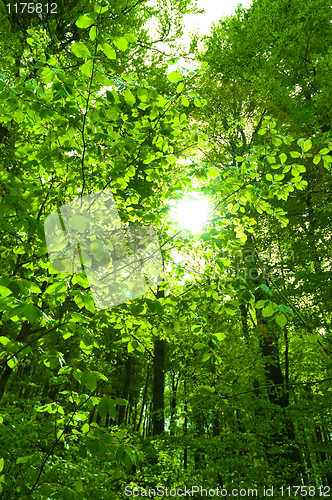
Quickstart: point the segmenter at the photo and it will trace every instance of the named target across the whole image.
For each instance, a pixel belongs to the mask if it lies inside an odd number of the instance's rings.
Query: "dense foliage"
[[[332,11],[327,1],[255,0],[249,9],[238,7],[234,15],[215,22],[209,35],[199,42],[194,35],[188,51],[177,42],[183,31],[183,15],[199,11],[192,0],[160,0],[152,7],[146,0],[110,2],[73,0],[59,3],[55,13],[37,12],[16,12],[1,4],[0,147],[0,330],[0,499],[102,500],[164,496],[203,498],[237,490],[242,497],[329,496],[332,485],[331,434],[332,430],[331,233],[331,65]],[[44,222],[48,215],[76,198],[111,188],[124,229],[130,226],[153,227],[158,234],[164,269],[157,286],[139,298],[105,310],[96,309],[85,271],[70,274],[52,268],[46,246]],[[185,195],[198,194],[210,201],[211,212],[203,229],[195,233],[178,226],[171,211]],[[102,259],[98,244],[85,249],[84,267]],[[147,22],[157,27],[153,36],[148,30]],[[180,54],[187,61],[183,68],[179,63]],[[194,59],[195,69],[187,69]]]

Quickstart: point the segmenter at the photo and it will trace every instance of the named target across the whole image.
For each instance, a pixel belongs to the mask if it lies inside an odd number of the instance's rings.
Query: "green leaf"
[[[137,39],[135,35],[131,33],[125,33],[124,36],[128,41],[133,43],[137,43]]]
[[[28,290],[35,293],[41,293],[41,291],[40,287],[36,283],[26,280],[21,280]]]
[[[94,11],[98,14],[100,14],[105,13],[108,9],[109,6],[108,5],[104,6],[99,5],[95,5],[94,7]]]
[[[177,87],[176,91],[177,93],[181,93],[184,88],[185,85],[184,82],[181,82]]]
[[[85,276],[79,274],[77,275],[76,276],[76,280],[79,285],[85,288],[87,288],[89,287],[89,283]]]
[[[172,65],[176,64],[179,59],[179,57],[173,57],[171,58],[166,61],[168,65]]]
[[[14,369],[16,365],[18,362],[17,358],[15,357],[11,359],[10,359],[7,363],[10,368],[13,369]]]
[[[115,405],[113,399],[109,398],[108,399],[108,412],[111,419],[115,419],[117,414],[116,412]]]
[[[11,290],[8,288],[4,286],[0,286],[0,294],[2,297],[6,297],[13,294],[12,290]]]
[[[203,386],[198,387],[198,391],[203,394],[207,392],[211,394],[215,393],[215,387],[211,387],[206,385],[201,385]]]
[[[123,37],[114,37],[112,40],[112,42],[119,50],[124,51],[128,48],[128,41]]]
[[[86,371],[82,373],[81,383],[85,385],[89,390],[93,391],[96,389],[97,385],[96,379],[94,375],[91,371]]]
[[[80,42],[75,42],[77,43],[72,44],[71,49],[72,53],[77,57],[80,58],[84,58],[92,56],[87,46],[84,44]]]
[[[25,456],[17,458],[16,463],[16,464],[25,463],[31,459],[31,455],[27,455],[29,456]]]
[[[89,36],[92,42],[93,41],[96,39],[97,33],[97,28],[96,26],[92,26],[89,32]]]
[[[187,107],[189,106],[189,100],[184,96],[183,95],[181,99],[182,105],[183,105]]]
[[[127,406],[128,405],[128,401],[126,399],[120,398],[116,398],[115,400],[115,404],[123,406]]]
[[[285,326],[287,324],[287,320],[286,316],[283,313],[279,312],[275,319],[278,325],[281,327]]]
[[[225,311],[227,314],[234,315],[236,314],[236,310],[226,306],[225,304]]]
[[[23,310],[23,312],[25,316],[31,324],[35,322],[41,315],[41,313],[39,309],[38,308],[31,304],[26,304]]]
[[[135,349],[135,348],[132,344],[132,342],[128,342],[127,348],[128,352],[129,353],[133,352]]]
[[[167,77],[171,82],[175,83],[179,82],[183,80],[183,76],[179,73],[175,71],[168,74]]]
[[[133,94],[129,88],[127,88],[124,93],[123,95],[125,100],[127,104],[131,107],[135,104],[136,100]]]
[[[195,343],[193,347],[195,348],[193,349],[203,349],[207,347],[208,349],[209,347],[209,346],[203,343],[197,342],[199,343]]]
[[[80,70],[83,76],[83,77],[90,78],[92,74],[93,68],[93,62],[92,60],[88,60],[81,66]]]
[[[69,219],[69,227],[80,232],[85,232],[89,226],[90,222],[90,221],[87,217],[80,215],[75,215]]]
[[[259,301],[255,303],[255,307],[256,309],[260,309],[264,307],[265,307],[265,305],[269,302],[264,300],[259,300]]]
[[[330,149],[328,148],[324,148],[320,150],[319,153],[321,155],[327,155],[329,153]]]
[[[278,306],[279,311],[285,314],[285,313],[289,313],[289,314],[293,315],[292,311],[286,306],[282,304]]]
[[[309,139],[305,141],[305,146],[304,144],[303,151],[305,152],[309,151],[312,147],[312,141]]]
[[[208,176],[213,178],[218,176],[219,174],[218,170],[217,169],[213,167],[214,168],[210,168],[207,173],[208,173]]]
[[[264,284],[263,284],[259,286],[261,287],[260,288],[264,290],[266,292],[271,296],[272,294],[271,290]]]
[[[101,417],[102,418],[105,416],[108,411],[108,397],[103,397],[99,403],[97,407],[97,410]]]
[[[114,49],[107,43],[103,43],[102,46],[103,50],[105,54],[108,59],[116,59],[116,53]]]
[[[299,173],[299,172],[295,165],[292,167],[292,175],[295,177],[297,177]]]
[[[154,302],[154,306],[156,311],[160,317],[162,317],[164,313],[164,311],[163,307],[159,301],[157,300],[155,301]]]
[[[212,334],[220,341],[222,341],[226,338],[226,334],[222,332],[220,332]]]
[[[88,15],[81,15],[77,20],[75,24],[80,28],[87,28],[91,26],[94,22],[93,18],[92,20]]]
[[[17,123],[19,123],[23,122],[24,118],[24,114],[21,108],[19,108],[15,113],[15,114],[14,118]]]
[[[2,458],[0,458],[0,472],[3,470],[4,466],[4,459]]]
[[[82,445],[81,444],[78,450],[78,455],[82,458],[86,458],[87,454],[87,451],[86,446]]]
[[[14,318],[15,318],[15,316],[20,317],[19,315],[22,313],[26,305],[25,303],[20,303],[20,304],[16,306],[10,310],[9,310],[7,314],[9,319]],[[13,320],[14,321],[16,319],[13,319]]]
[[[84,267],[91,268],[92,264],[92,261],[90,256],[85,250],[81,250],[80,252],[81,254]]]
[[[287,159],[287,155],[285,153],[281,153],[279,156],[281,164],[284,164]]]
[[[302,153],[300,153],[296,151],[290,151],[290,154],[292,158],[297,158],[302,156]]]
[[[96,239],[92,241],[91,246],[91,252],[94,258],[99,262],[104,258],[105,254],[109,254],[108,250],[104,247],[103,242],[97,239]]]
[[[86,309],[92,313],[95,313],[96,311],[96,310],[93,299],[89,296],[88,295],[84,295],[84,304]]]
[[[272,304],[273,303],[269,303],[266,307],[263,308],[262,313],[264,317],[268,317],[274,314],[275,310]]]
[[[75,488],[77,492],[82,491],[83,489],[83,484],[81,480],[77,480],[75,483]]]

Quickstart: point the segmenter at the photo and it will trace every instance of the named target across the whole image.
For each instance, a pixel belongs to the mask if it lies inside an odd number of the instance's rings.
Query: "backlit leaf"
[[[93,68],[93,62],[92,60],[88,60],[81,66],[80,70],[83,76],[83,77],[90,78],[92,74]]]
[[[116,53],[114,49],[107,43],[103,43],[102,46],[103,50],[105,54],[108,59],[116,59]]]
[[[112,42],[119,50],[124,51],[128,48],[128,41],[123,37],[114,37],[113,39],[112,37]]]
[[[91,56],[91,54],[87,46],[84,44],[80,42],[75,42],[77,43],[72,44],[71,49],[72,53],[77,57],[81,58],[85,58]]]
[[[286,316],[282,313],[278,313],[278,314],[275,319],[278,325],[281,327],[285,326],[287,324],[287,320]]]
[[[93,18],[92,20],[88,15],[81,15],[76,22],[76,25],[80,28],[87,28],[91,26],[94,22]]]
[[[218,170],[217,169],[213,167],[214,168],[210,168],[207,173],[208,173],[208,176],[213,178],[218,176],[219,174]]]
[[[81,383],[85,385],[89,390],[93,391],[96,389],[97,385],[96,379],[94,375],[91,371],[86,371],[82,373]]]
[[[14,293],[8,288],[4,286],[0,286],[0,294],[1,296],[6,297]]]
[[[133,94],[129,88],[127,88],[124,93],[124,98],[127,104],[131,107],[135,104],[136,100]]]
[[[167,77],[171,82],[175,83],[179,82],[183,80],[183,76],[179,73],[174,71],[168,74]]]

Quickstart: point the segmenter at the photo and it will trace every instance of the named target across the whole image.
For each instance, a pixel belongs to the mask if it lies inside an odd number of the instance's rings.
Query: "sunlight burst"
[[[209,205],[207,200],[201,197],[188,197],[182,200],[178,205],[175,210],[175,214],[178,224],[184,228],[189,230],[193,232],[199,231],[207,220],[209,212]]]

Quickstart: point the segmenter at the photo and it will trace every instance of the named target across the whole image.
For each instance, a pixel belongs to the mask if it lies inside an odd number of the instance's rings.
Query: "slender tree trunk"
[[[8,365],[3,368],[3,369],[0,380],[0,401],[1,401],[5,391],[7,383],[11,374],[13,370]],[[30,333],[31,328],[31,324],[27,321],[24,321],[21,328],[20,332],[17,338],[17,342],[25,342]]]
[[[163,339],[156,338],[154,345],[154,372],[153,395],[153,435],[161,435],[164,431],[164,355],[165,343]]]
[[[284,432],[273,432],[271,435],[271,445],[279,446],[284,444],[288,444],[288,451],[282,454],[283,458],[298,466],[299,471],[304,472],[303,461],[298,449],[291,445],[295,440],[295,433],[293,424],[286,414],[286,409],[289,404],[288,390],[289,386],[288,373],[289,369],[288,362],[288,352],[286,348],[287,363],[286,370],[286,387],[284,387],[284,380],[280,366],[278,345],[268,321],[263,316],[261,310],[256,310],[257,323],[257,327],[260,333],[260,343],[263,357],[266,359],[266,374],[267,380],[270,384],[268,391],[268,396],[271,403],[282,409],[284,417]],[[289,476],[294,483],[301,479],[295,472]],[[269,461],[274,462],[276,457],[267,450],[267,457]],[[263,299],[262,295],[259,292],[255,294],[256,301]],[[271,414],[271,422],[274,418]],[[285,346],[288,347],[288,342]],[[288,340],[286,335],[286,341]]]
[[[129,391],[132,373],[133,359],[131,355],[129,355],[125,363],[125,379],[123,388],[121,396],[121,398],[128,400]],[[124,421],[124,419],[126,408],[125,406],[120,406],[118,418],[118,425],[121,425]],[[129,405],[129,401],[128,401],[128,405]]]
[[[153,435],[161,435],[164,431],[164,391],[165,387],[164,372],[165,344],[164,340],[159,338],[155,338],[154,345],[154,366],[153,395]],[[156,297],[158,299],[164,297],[164,291],[158,288]]]
[[[139,421],[137,427],[137,432],[139,432],[142,421],[142,420],[144,413],[144,409],[146,405],[148,388],[149,374],[149,369],[148,367],[147,373],[144,390],[143,395],[142,405],[140,415]],[[142,434],[144,435],[144,421],[143,424],[143,430]]]
[[[176,405],[176,396],[178,384],[180,376],[179,374],[176,383],[175,380],[175,373],[173,370],[172,375],[172,393],[170,409],[170,435],[174,435],[175,425]]]
[[[153,422],[152,411],[153,413],[153,403],[151,402],[149,406],[150,406],[150,408],[148,418],[148,436],[152,436]]]
[[[184,411],[185,415],[184,424],[184,431],[185,441],[186,439],[188,427],[188,420],[187,413],[188,409],[187,404],[186,385],[186,382],[184,378]],[[187,447],[185,444],[184,449],[184,470],[187,470],[188,461],[187,452]]]

